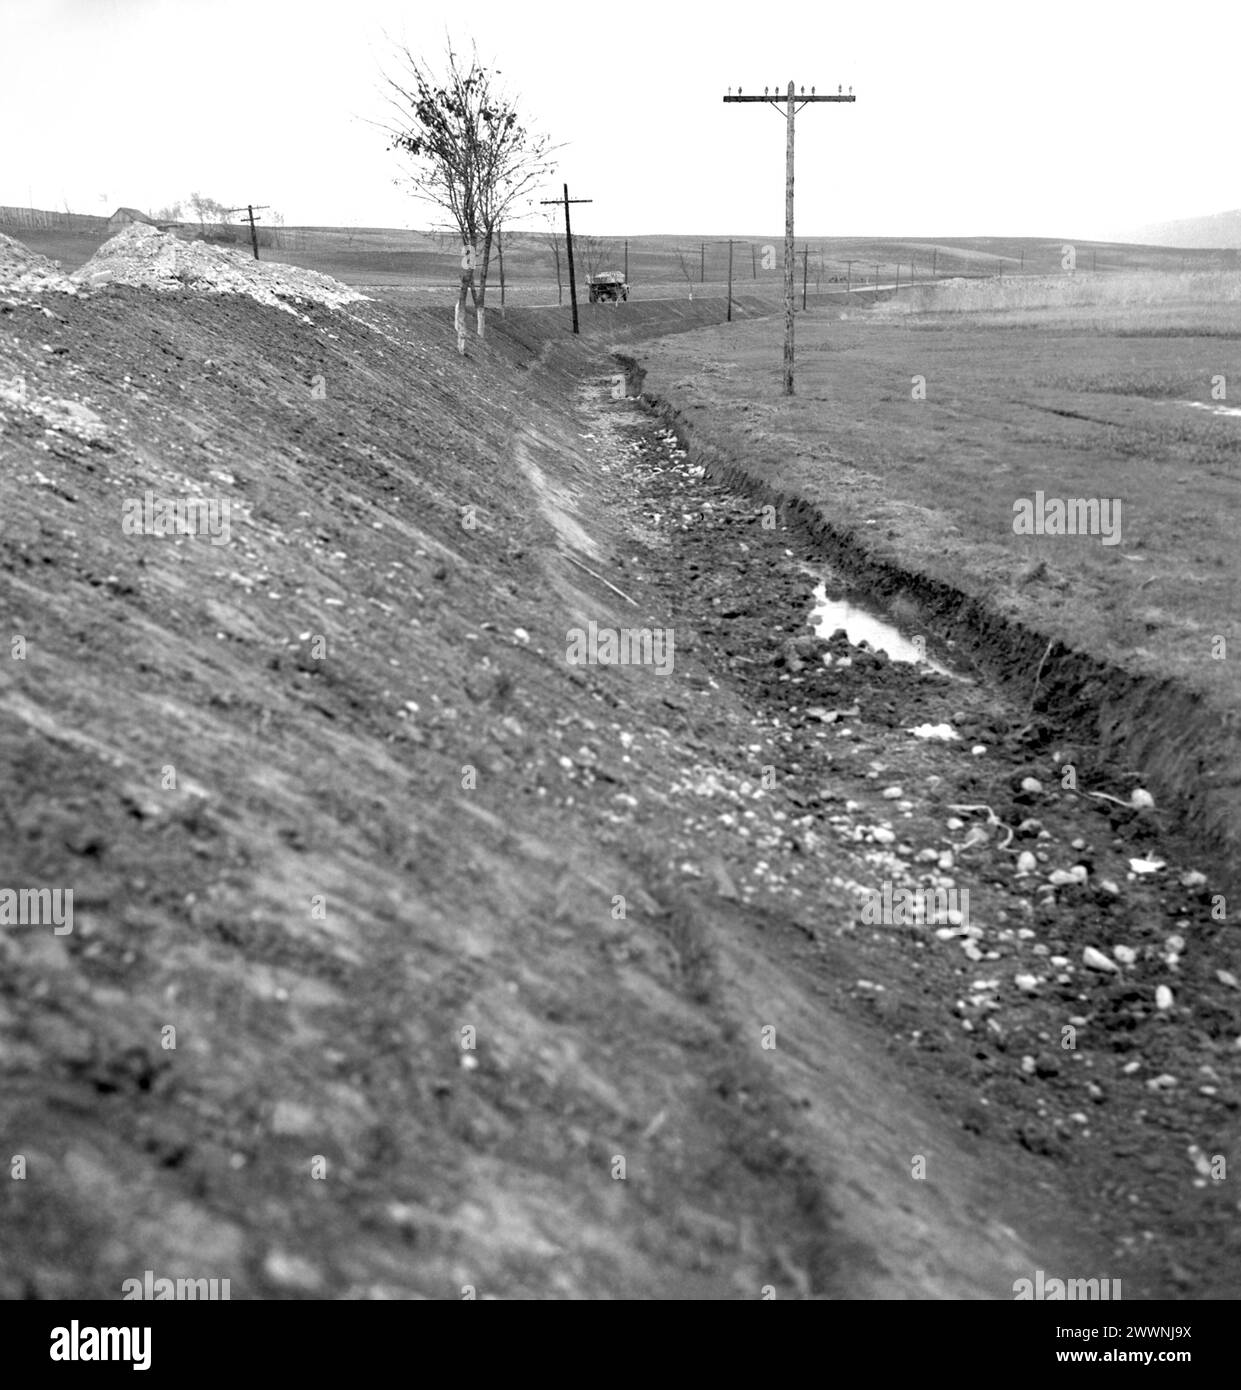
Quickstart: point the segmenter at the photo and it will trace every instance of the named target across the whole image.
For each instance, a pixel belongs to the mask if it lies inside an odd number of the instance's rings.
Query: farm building
[[[108,228],[114,231],[130,223],[139,222],[154,225],[153,219],[137,209],[126,207],[118,207],[108,220]]]

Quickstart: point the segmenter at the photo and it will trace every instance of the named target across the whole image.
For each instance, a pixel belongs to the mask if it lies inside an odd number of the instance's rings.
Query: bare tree
[[[549,137],[531,132],[520,120],[515,99],[499,89],[493,81],[500,73],[481,64],[475,49],[467,61],[448,43],[447,72],[442,81],[403,45],[397,53],[402,70],[397,78],[385,76],[389,104],[397,114],[385,128],[392,141],[391,147],[414,159],[407,178],[414,195],[448,211],[462,239],[462,268],[457,310],[458,349],[465,351],[464,319],[467,295],[473,295],[479,337],[485,337],[485,292],[493,239],[498,224],[512,220],[551,171]]]
[[[694,267],[683,251],[678,250],[677,254],[681,272],[689,285],[689,299],[692,303],[694,279],[693,275]]]
[[[556,214],[552,213],[550,217],[551,226],[542,235],[544,241],[551,251],[554,261],[558,292],[558,304],[563,304],[562,256],[564,251],[564,237],[557,227]]]
[[[579,247],[588,280],[601,270],[612,254],[609,242],[605,239],[593,236],[583,236],[574,240]]]

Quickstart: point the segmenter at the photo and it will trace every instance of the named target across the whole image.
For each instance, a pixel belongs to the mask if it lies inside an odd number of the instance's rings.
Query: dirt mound
[[[159,290],[193,289],[200,292],[243,294],[263,304],[296,312],[287,301],[317,303],[333,308],[368,298],[338,281],[313,271],[274,262],[262,262],[241,251],[197,241],[188,243],[145,224],[131,224],[105,243],[73,276],[80,285],[92,287],[112,283]]]
[[[76,287],[70,279],[63,275],[55,262],[31,250],[20,242],[0,233],[0,291],[44,292],[48,290],[69,293],[76,293]]]

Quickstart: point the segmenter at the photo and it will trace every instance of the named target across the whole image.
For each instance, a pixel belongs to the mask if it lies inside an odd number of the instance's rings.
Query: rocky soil
[[[0,305],[0,584],[8,652],[0,668],[0,754],[5,780],[0,885],[72,888],[73,932],[20,922],[0,928],[0,1134],[25,1175],[0,1186],[0,1295],[116,1298],[129,1277],[230,1277],[234,1297],[1006,1298],[1036,1271],[1123,1279],[1126,1298],[1236,1296],[1238,1127],[1241,1018],[1236,945],[1212,916],[1196,858],[1118,770],[1004,697],[944,645],[951,676],[813,635],[805,624],[823,560],[808,530],[711,480],[674,433],[617,385],[620,320],[597,317],[574,344],[556,314],[512,313],[459,360],[450,313],[301,298],[295,315],[248,294],[112,286]],[[674,668],[569,664],[567,641],[588,624],[671,629]],[[126,532],[125,505],[151,494],[228,501],[229,536]],[[867,916],[886,890],[969,890],[968,905],[883,922]],[[1110,801],[1061,787],[1070,759]],[[681,306],[641,330],[693,327]]]

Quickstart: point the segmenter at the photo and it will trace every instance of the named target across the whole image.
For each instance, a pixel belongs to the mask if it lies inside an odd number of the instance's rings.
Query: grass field
[[[823,292],[835,286],[832,276],[851,276],[854,283],[892,283],[899,265],[901,283],[938,277],[1011,275],[1059,272],[1066,242],[1035,238],[810,237],[798,238],[797,291]],[[392,228],[286,227],[271,229],[279,244],[262,248],[261,256],[329,274],[349,284],[382,288],[452,288],[460,271],[455,239],[445,234]],[[725,293],[728,270],[728,238],[691,235],[619,234],[599,238],[598,267],[623,269],[627,263],[635,297],[683,296]],[[1080,241],[1073,244],[1082,273],[1221,269],[1227,253]],[[505,275],[513,304],[556,303],[555,261],[547,237],[534,231],[511,232],[504,237]],[[733,240],[733,278],[737,293],[781,296],[783,292],[783,233],[737,235]],[[0,230],[75,271],[108,237],[106,229],[56,226],[38,228],[0,223]],[[590,248],[585,235],[577,236],[579,285],[584,282]],[[492,259],[488,293],[498,295],[499,259]],[[563,294],[568,301],[567,266],[562,266]]]
[[[1227,663],[1212,657],[1212,637],[1232,632],[1241,606],[1241,556],[1234,542],[1241,468],[1241,420],[1216,411],[1220,377],[1241,404],[1241,305],[1158,306],[1022,310],[1012,325],[1001,315],[894,314],[891,303],[872,310],[814,310],[798,317],[798,395],[781,397],[780,327],[768,320],[708,329],[649,346],[646,359],[654,377],[720,433],[740,441],[748,459],[775,483],[825,505],[840,524],[873,530],[877,546],[919,569],[993,595],[1009,612],[1051,623],[1080,646],[1176,674],[1235,698],[1236,684]],[[1099,535],[1014,535],[1015,504],[1041,490],[1047,498],[1117,499],[1120,504],[1120,543],[1105,545]]]

